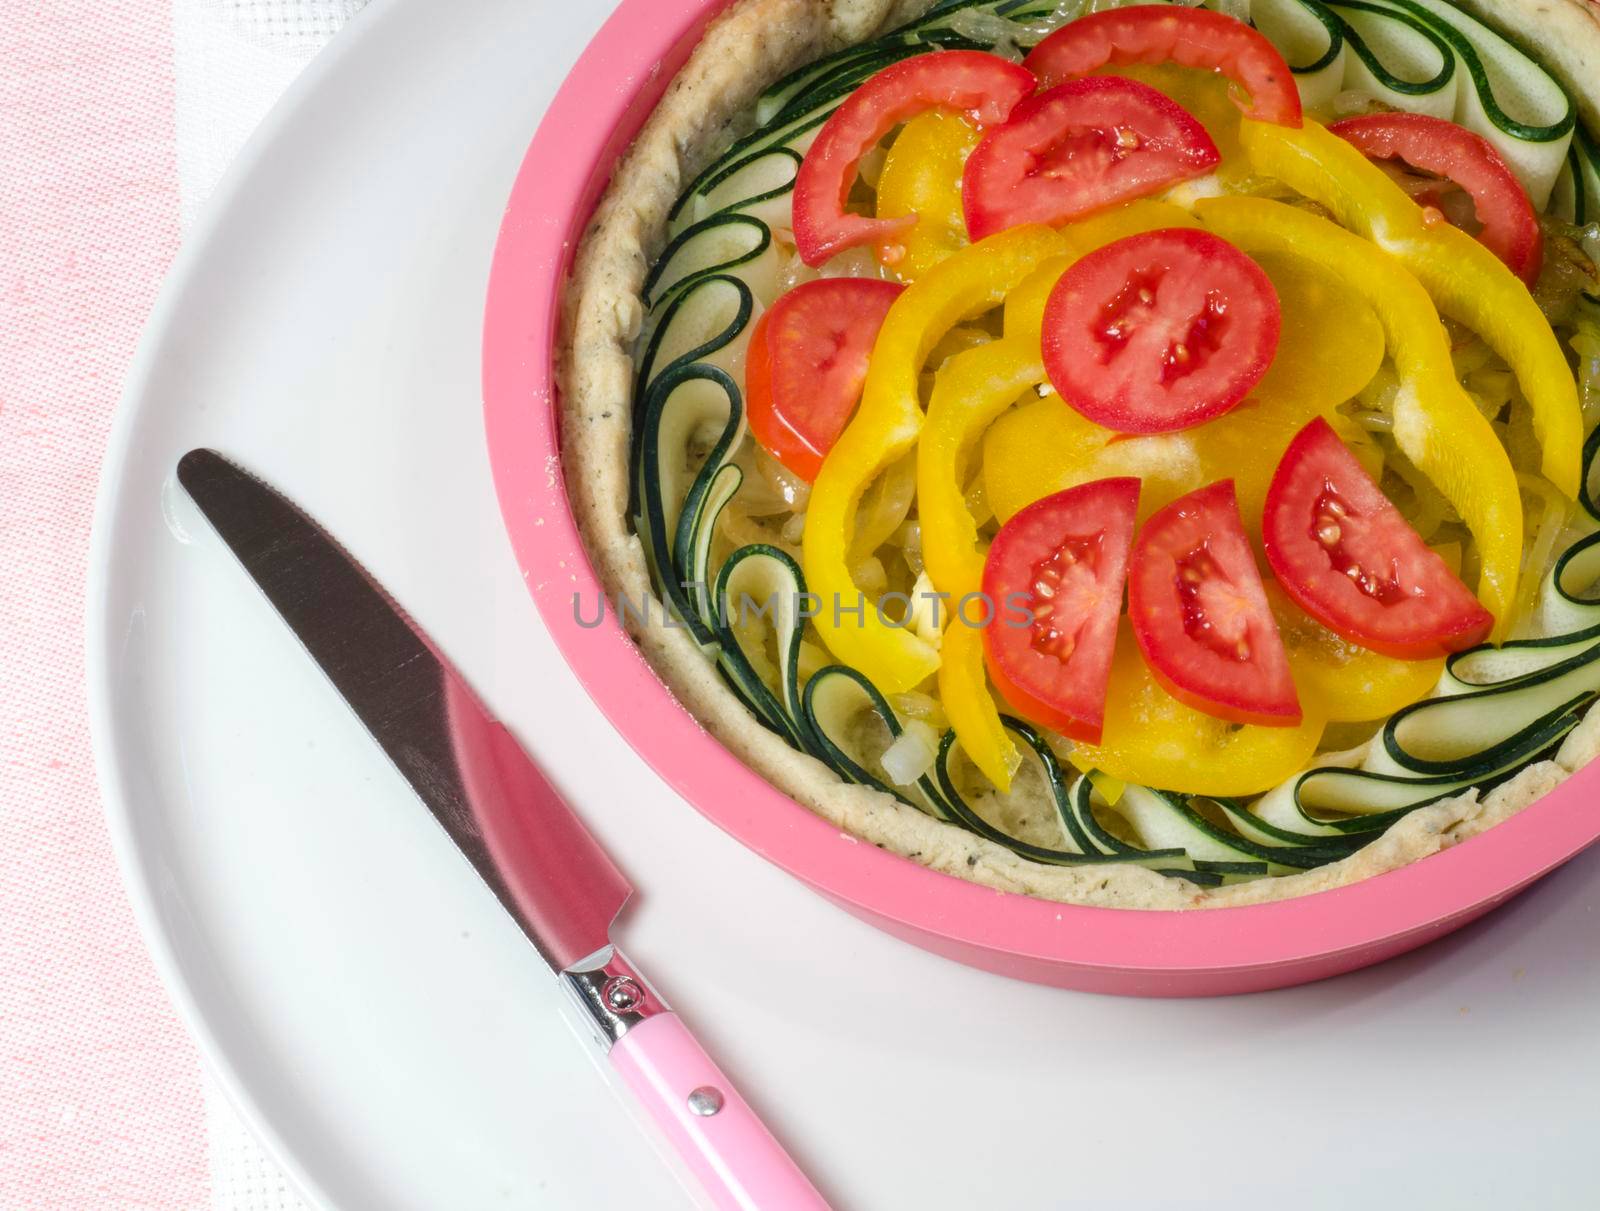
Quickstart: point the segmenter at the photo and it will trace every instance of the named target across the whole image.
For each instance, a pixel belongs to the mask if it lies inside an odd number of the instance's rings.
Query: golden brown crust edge
[[[563,471],[580,531],[608,598],[640,601],[651,594],[645,555],[626,518],[634,342],[644,315],[640,297],[649,264],[663,242],[668,212],[686,180],[706,162],[766,85],[811,58],[909,19],[928,7],[930,0],[738,0],[711,26],[620,164],[584,237],[565,293],[558,356]],[[1304,874],[1207,890],[1143,869],[1123,866],[1055,867],[1035,863],[868,788],[844,783],[822,763],[795,751],[748,714],[683,629],[661,626],[659,604],[647,626],[630,615],[627,628],[653,670],[697,723],[758,773],[839,829],[841,846],[868,842],[936,870],[1002,891],[1095,906],[1152,909],[1240,906],[1324,891],[1395,869],[1484,831],[1544,794],[1600,750],[1600,711],[1584,722],[1553,761],[1538,762],[1480,800],[1475,791],[1413,812],[1377,841],[1345,860]],[[1569,82],[1600,80],[1600,22],[1584,0],[1461,0],[1492,22],[1521,29],[1534,11],[1563,42],[1550,64]],[[1592,96],[1578,88],[1586,117],[1600,118]]]

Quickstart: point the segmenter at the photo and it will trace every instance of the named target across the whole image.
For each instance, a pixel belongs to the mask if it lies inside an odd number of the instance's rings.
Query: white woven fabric
[[[213,1081],[207,1078],[203,1083],[208,1157],[211,1182],[211,1204],[214,1211],[312,1211],[297,1195],[288,1180],[273,1160],[266,1154]]]
[[[205,204],[239,149],[303,68],[368,0],[173,0],[177,155],[182,229],[187,234],[204,211]],[[207,1135],[214,1211],[309,1211],[274,1162],[266,1155],[213,1082],[205,1082]]]
[[[190,231],[204,203],[241,146],[304,66],[366,4],[368,0],[173,0],[176,101],[177,164],[181,195],[181,222]]]

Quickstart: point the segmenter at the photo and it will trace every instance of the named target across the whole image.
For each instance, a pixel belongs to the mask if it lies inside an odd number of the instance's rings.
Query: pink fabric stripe
[[[139,332],[178,243],[170,0],[0,0],[0,413],[0,912],[0,1206],[10,1211],[196,1211],[209,1203],[197,1059],[152,972],[114,868],[97,795],[86,728],[81,623],[90,516],[109,418]]]

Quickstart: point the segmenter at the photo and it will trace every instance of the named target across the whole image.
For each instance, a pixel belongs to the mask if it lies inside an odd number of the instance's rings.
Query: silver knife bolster
[[[614,946],[608,946],[560,974],[560,980],[593,1029],[599,1045],[607,1051],[629,1030],[653,1016],[671,1011],[663,999]]]

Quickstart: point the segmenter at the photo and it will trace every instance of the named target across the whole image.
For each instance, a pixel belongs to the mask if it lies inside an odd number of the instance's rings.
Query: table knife
[[[333,538],[287,498],[212,450],[196,449],[178,462],[178,481],[484,882],[490,887],[570,994],[628,1088],[643,1103],[720,1211],[827,1211],[826,1203],[657,992],[609,940],[611,926],[632,893],[631,885],[507,729],[492,718],[431,640]]]

